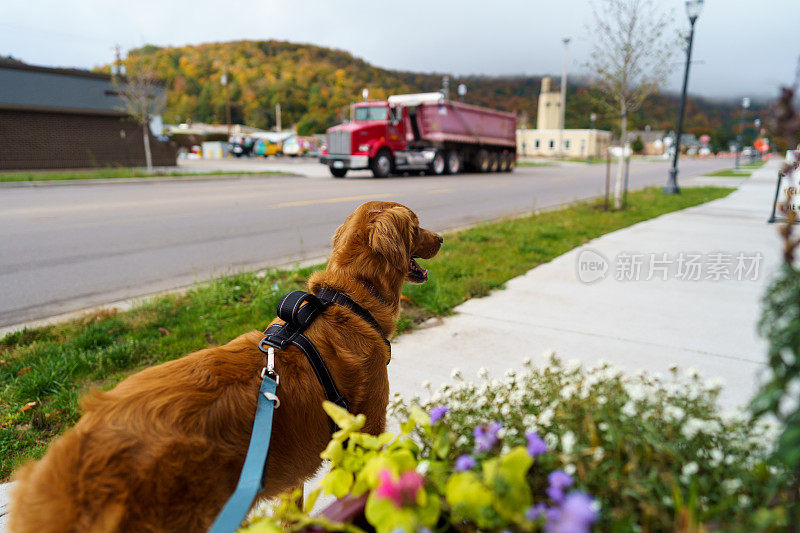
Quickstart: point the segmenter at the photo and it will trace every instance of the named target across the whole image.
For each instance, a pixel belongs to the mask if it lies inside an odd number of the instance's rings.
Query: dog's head
[[[403,280],[413,283],[423,283],[428,280],[427,271],[418,264],[416,259],[429,259],[435,256],[441,247],[442,239],[438,234],[420,227],[418,218],[414,212],[401,204],[390,202],[371,201],[363,204],[354,211],[337,230],[333,238],[333,250],[330,264],[351,269],[358,269],[357,276],[379,285],[402,285]]]

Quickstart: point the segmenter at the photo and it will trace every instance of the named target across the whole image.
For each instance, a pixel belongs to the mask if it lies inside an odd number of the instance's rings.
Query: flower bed
[[[332,466],[320,489],[339,498],[366,497],[362,527],[308,514],[296,507],[293,496],[284,497],[271,518],[262,518],[251,525],[252,531],[300,530],[315,525],[327,530],[363,531],[368,526],[380,532],[399,531],[494,530],[576,532],[593,530],[636,531],[692,530],[759,531],[784,526],[786,521],[785,472],[767,461],[774,435],[766,424],[753,424],[743,416],[721,416],[716,406],[719,383],[702,383],[696,372],[689,369],[684,380],[675,369],[669,378],[640,374],[629,378],[605,363],[586,370],[553,357],[548,366],[508,372],[503,380],[491,379],[482,369],[479,383],[464,381],[432,391],[429,399],[407,402],[396,397],[389,410],[402,424],[402,434],[373,436],[360,433],[364,416],[353,416],[328,403],[325,408],[341,428],[322,455]],[[305,502],[306,510],[313,508],[319,490]]]

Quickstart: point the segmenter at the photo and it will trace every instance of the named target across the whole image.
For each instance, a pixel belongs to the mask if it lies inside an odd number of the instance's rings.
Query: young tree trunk
[[[627,145],[627,109],[624,101],[621,105],[621,133],[620,142],[621,154],[619,158],[614,190],[614,206],[616,210],[621,209],[622,205],[623,184],[624,172],[624,164]]]
[[[149,138],[149,125],[146,123],[142,125],[144,147],[145,151],[146,165],[148,173],[152,173],[153,168],[151,150]]]

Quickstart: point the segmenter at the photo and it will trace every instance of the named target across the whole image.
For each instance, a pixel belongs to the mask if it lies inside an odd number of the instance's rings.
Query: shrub
[[[404,401],[396,397],[389,410],[401,423],[401,435],[368,436],[358,432],[364,421],[327,405],[326,409],[341,427],[322,455],[332,466],[320,489],[337,497],[367,495],[366,520],[378,531],[459,530],[588,531],[595,522],[600,530],[627,531],[658,531],[705,527],[710,530],[741,531],[766,530],[786,525],[785,495],[779,490],[785,472],[767,462],[774,431],[766,424],[753,425],[744,415],[721,415],[715,403],[721,384],[702,383],[696,371],[689,369],[686,380],[675,370],[669,379],[641,374],[628,378],[605,362],[586,370],[553,357],[544,368],[533,368],[529,362],[521,372],[509,371],[503,380],[491,379],[483,369],[480,383],[464,381],[456,370],[457,385],[445,385],[425,400]],[[337,525],[299,510],[290,495],[284,498],[272,518],[264,518],[252,526],[254,531],[295,530],[315,523],[329,530],[362,531],[354,525]],[[318,491],[306,503],[306,510],[314,504]]]

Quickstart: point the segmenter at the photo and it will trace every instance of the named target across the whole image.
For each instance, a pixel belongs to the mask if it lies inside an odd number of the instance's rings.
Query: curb
[[[196,182],[223,180],[245,180],[266,179],[274,177],[289,177],[304,178],[308,176],[294,173],[275,173],[269,172],[261,174],[208,174],[189,176],[138,177],[124,178],[70,179],[60,180],[39,180],[7,182],[0,182],[0,188],[50,187],[119,184],[159,183],[174,182]]]

